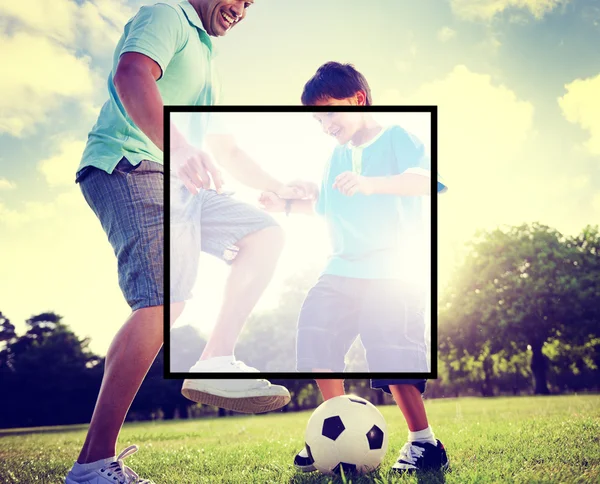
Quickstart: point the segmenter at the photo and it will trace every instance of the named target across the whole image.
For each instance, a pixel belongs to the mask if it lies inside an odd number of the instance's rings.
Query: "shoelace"
[[[249,372],[258,372],[258,370],[252,367],[247,366],[246,364],[241,361],[237,360],[233,360],[230,364],[235,367],[242,371]],[[261,382],[262,383],[266,383],[269,387],[271,383],[264,379],[258,379],[257,381]]]
[[[124,465],[123,460],[127,457],[138,451],[138,447],[135,445],[131,445],[122,451],[117,457],[116,461],[112,462],[107,468],[102,468],[101,472],[107,472],[107,476],[112,478],[120,484],[152,484],[151,481],[144,479],[140,479],[137,473],[127,466]]]
[[[402,460],[411,464],[411,465],[415,465],[418,459],[419,459],[423,456],[425,449],[419,446],[412,445],[409,441],[402,448],[400,452],[400,456],[399,460]]]

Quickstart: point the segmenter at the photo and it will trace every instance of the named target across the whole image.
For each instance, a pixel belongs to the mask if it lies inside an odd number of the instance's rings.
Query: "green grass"
[[[476,399],[472,398],[426,401],[429,418],[438,438],[444,442],[450,458],[451,471],[441,478],[433,473],[418,477],[398,477],[389,474],[389,470],[406,438],[406,425],[398,409],[392,406],[381,407],[390,431],[389,451],[381,470],[367,477],[346,479],[356,484],[371,482],[382,484],[405,482],[486,483],[499,482],[537,483],[546,482],[581,483],[600,482],[600,395]],[[240,483],[342,483],[342,478],[333,479],[314,473],[302,475],[295,472],[292,463],[293,457],[303,444],[304,427],[310,412],[216,419],[132,424],[125,425],[120,438],[119,450],[133,443],[140,445],[140,451],[125,462],[140,474],[159,483]],[[64,477],[78,453],[85,435],[85,426],[0,431],[0,483],[64,483]]]

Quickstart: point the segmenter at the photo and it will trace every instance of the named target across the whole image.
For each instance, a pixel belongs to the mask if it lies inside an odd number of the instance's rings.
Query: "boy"
[[[402,372],[427,372],[424,311],[426,290],[414,282],[417,274],[407,269],[418,255],[415,249],[427,243],[422,234],[421,197],[430,194],[429,160],[420,143],[398,126],[383,129],[367,112],[318,112],[313,115],[321,124],[324,132],[336,138],[339,144],[335,149],[326,168],[320,192],[314,184],[300,182],[296,184],[317,199],[286,201],[271,193],[262,193],[261,201],[268,212],[317,213],[325,217],[332,238],[333,252],[318,282],[310,291],[302,307],[298,321],[297,366],[299,371],[343,371],[345,354],[356,337],[360,335],[371,371]],[[373,380],[370,385],[392,394],[409,426],[408,441],[401,450],[393,471],[444,470],[449,467],[445,450],[428,423],[422,397],[426,380]],[[331,106],[338,105],[371,105],[371,93],[366,79],[350,65],[329,62],[321,66],[305,86],[302,98],[303,105]],[[324,379],[316,381],[325,400],[344,394],[343,379]],[[313,460],[304,448],[294,459],[295,467],[306,472],[314,470]],[[438,193],[447,188],[438,181]]]

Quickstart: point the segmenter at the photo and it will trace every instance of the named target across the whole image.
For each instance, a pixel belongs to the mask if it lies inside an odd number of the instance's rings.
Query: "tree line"
[[[539,223],[478,233],[464,248],[464,254],[438,304],[438,357],[439,378],[428,383],[426,398],[560,393],[598,390],[600,379],[600,236],[597,227],[586,227],[577,236],[567,236]],[[25,334],[18,335],[9,319],[0,312],[0,427],[25,427],[89,422],[101,382],[104,360],[89,349],[89,339],[78,337],[55,312],[46,312],[27,319]],[[252,314],[238,341],[236,357],[265,371],[291,371],[295,366],[295,328],[300,307],[307,292],[318,276],[318,268],[314,267],[289,279],[282,291],[278,308]],[[163,380],[164,354],[161,350],[131,407],[127,420],[190,418],[228,415],[223,409],[195,404],[180,395],[181,380]],[[175,327],[171,333],[171,371],[188,371],[200,354],[207,340],[192,326]],[[316,407],[321,401],[314,380],[271,380],[288,386],[293,400],[283,411],[297,411]],[[370,390],[368,380],[348,380],[347,389],[379,404],[392,403],[388,395]],[[366,371],[366,364],[362,347],[357,340],[347,356],[347,371]]]

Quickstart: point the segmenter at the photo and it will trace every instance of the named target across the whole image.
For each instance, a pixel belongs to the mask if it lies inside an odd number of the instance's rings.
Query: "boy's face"
[[[200,8],[202,21],[208,34],[212,36],[224,36],[232,28],[245,18],[247,8],[253,4],[254,0],[243,1],[239,0],[196,0]]]
[[[350,141],[356,132],[360,130],[363,118],[363,113],[359,112],[318,112],[313,115],[321,124],[323,131],[327,134],[334,137],[341,145],[345,144]],[[314,105],[321,106],[335,106],[364,105],[364,97],[362,98],[363,102],[361,102],[361,97],[356,95],[352,97],[343,99],[328,98],[317,101]]]

